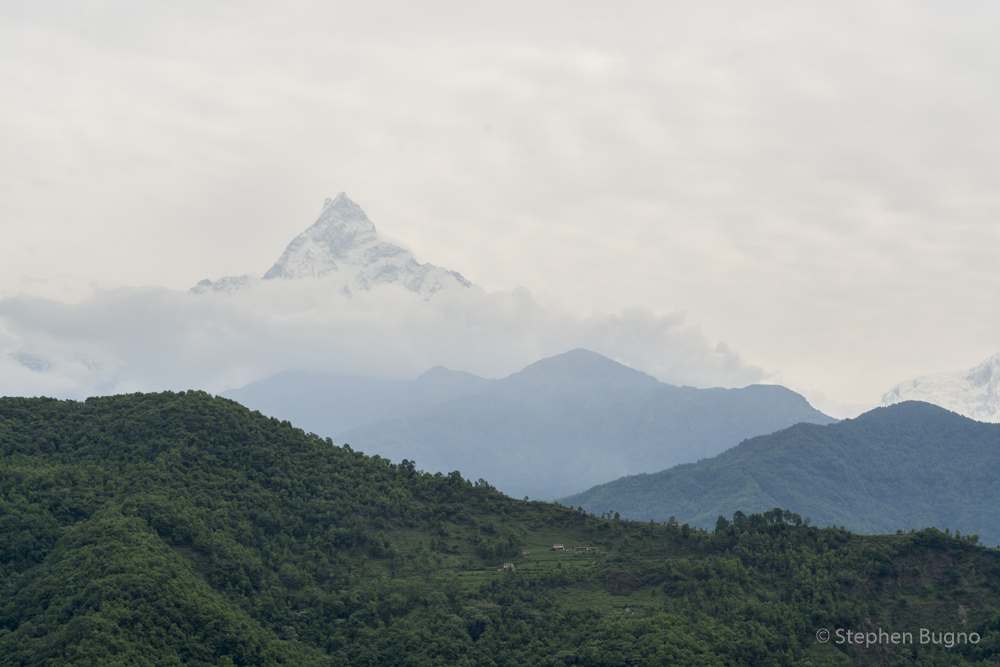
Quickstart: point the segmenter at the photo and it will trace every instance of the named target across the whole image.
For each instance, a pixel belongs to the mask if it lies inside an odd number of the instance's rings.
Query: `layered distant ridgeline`
[[[1000,544],[1000,488],[997,475],[1000,468],[1000,425],[979,423],[926,403],[908,402],[871,411],[857,418],[826,426],[801,424],[768,436],[751,439],[712,459],[652,474],[627,477],[566,498],[562,502],[598,513],[614,510],[629,518],[663,520],[672,517],[703,527],[713,526],[717,517],[738,511],[753,512],[781,505],[821,525],[836,525],[863,532],[877,533],[933,526],[979,535],[985,543]]]
[[[452,400],[484,391],[493,381],[472,374],[436,367],[411,380],[398,380],[374,377],[339,375],[306,371],[286,371],[229,392],[225,396],[267,415],[290,421],[300,428],[342,440],[341,436],[355,428],[386,420],[417,415]]]
[[[886,537],[859,537],[834,529],[809,528],[781,510],[720,524],[713,534],[678,526],[596,519],[555,505],[517,501],[455,475],[431,475],[342,448],[222,399],[194,392],[102,398],[78,403],[39,399],[0,399],[0,665],[327,665],[334,666],[729,665],[972,664],[999,657],[1000,554],[933,531]],[[816,627],[877,628],[979,631],[982,643],[947,651],[930,646],[866,652],[814,642]]]
[[[438,368],[413,381],[400,382],[288,372],[228,394],[232,398],[272,416],[280,417],[374,455],[414,459],[422,469],[445,472],[458,469],[465,477],[488,479],[504,492],[517,497],[554,498],[629,474],[652,471],[718,454],[746,438],[772,432],[800,422],[824,424],[834,420],[811,407],[803,397],[780,386],[756,385],[740,389],[701,389],[672,386],[595,353],[580,349],[542,360],[504,379],[492,380]]]

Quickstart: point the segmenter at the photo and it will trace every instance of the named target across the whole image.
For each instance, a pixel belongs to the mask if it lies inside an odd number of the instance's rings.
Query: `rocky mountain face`
[[[343,192],[331,199],[327,199],[316,222],[292,240],[273,266],[259,278],[249,275],[224,277],[216,280],[202,280],[191,290],[196,293],[222,292],[229,293],[244,289],[259,281],[337,278],[346,292],[370,289],[376,285],[395,284],[427,298],[443,290],[469,288],[472,284],[459,273],[417,260],[409,250],[381,238],[363,209]]]

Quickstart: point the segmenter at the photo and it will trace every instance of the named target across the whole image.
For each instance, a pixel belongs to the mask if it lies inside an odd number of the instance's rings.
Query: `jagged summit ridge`
[[[395,284],[426,297],[445,289],[470,287],[471,283],[460,274],[431,264],[418,262],[409,250],[380,238],[374,224],[360,206],[342,192],[335,197],[326,199],[319,216],[312,225],[292,240],[272,267],[262,276],[262,280],[291,279],[340,278],[347,293],[357,289],[366,290],[381,284]],[[258,280],[252,276],[238,276],[202,281],[191,290],[197,293],[241,291]]]
[[[932,403],[979,421],[1000,423],[1000,354],[996,354],[973,368],[963,372],[950,373],[921,377],[899,384],[888,391],[882,398],[883,406],[910,400]]]

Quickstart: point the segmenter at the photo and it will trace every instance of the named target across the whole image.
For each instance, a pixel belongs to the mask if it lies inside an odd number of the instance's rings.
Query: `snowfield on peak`
[[[978,421],[1000,423],[1000,354],[997,354],[970,370],[962,372],[941,374],[917,378],[900,384],[893,388],[884,395],[882,401],[886,406],[906,401],[922,401],[935,404],[962,415]]]
[[[253,285],[259,280],[337,278],[343,285],[344,291],[365,290],[384,284],[398,285],[427,299],[442,290],[472,287],[471,283],[459,273],[427,263],[419,263],[409,250],[380,238],[374,225],[361,208],[343,192],[327,200],[316,222],[292,240],[275,264],[259,279],[249,275],[225,277],[217,280],[202,280],[191,290],[198,294],[210,292],[233,293]]]

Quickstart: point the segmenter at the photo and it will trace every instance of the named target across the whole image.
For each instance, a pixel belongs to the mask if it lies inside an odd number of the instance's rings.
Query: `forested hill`
[[[838,530],[805,527],[794,515],[779,511],[721,522],[711,534],[675,524],[641,524],[589,516],[554,505],[516,501],[455,476],[421,474],[412,464],[367,457],[202,392],[107,397],[79,403],[40,399],[0,399],[0,665],[268,665],[521,667],[579,665],[953,665],[1000,661],[1000,554],[935,531],[863,538]],[[908,632],[922,627],[981,633],[979,645],[866,650],[815,642],[819,627],[867,629],[880,626]]]
[[[800,424],[770,435],[750,439],[714,458],[652,474],[623,478],[565,499],[565,503],[598,513],[614,510],[629,518],[663,520],[671,516],[704,527],[712,526],[720,514],[729,515],[736,511],[755,512],[778,506],[794,511],[821,525],[836,525],[863,532],[875,533],[933,526],[979,535],[988,545],[1000,544],[1000,488],[996,478],[1000,465],[1000,425],[977,422],[928,403],[908,402],[874,410],[857,418],[826,426]]]

